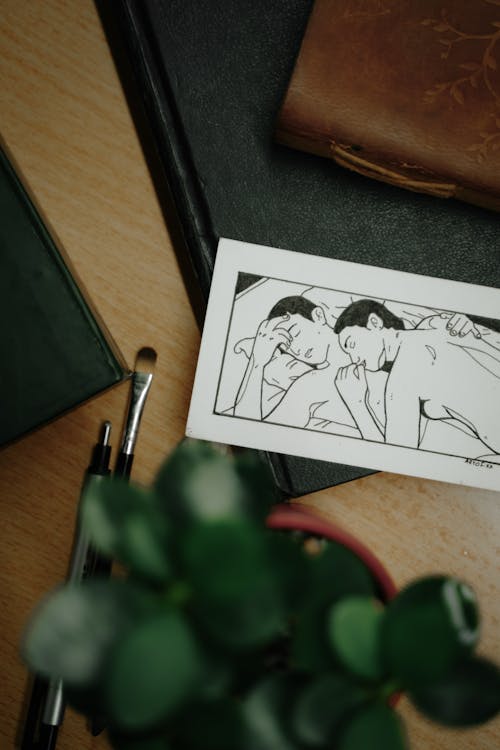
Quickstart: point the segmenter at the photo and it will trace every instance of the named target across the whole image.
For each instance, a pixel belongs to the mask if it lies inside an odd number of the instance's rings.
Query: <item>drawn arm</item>
[[[338,369],[335,384],[339,393],[351,414],[364,440],[384,442],[384,429],[369,406],[368,397],[368,384],[364,364],[352,364]]]
[[[458,336],[462,338],[466,336],[470,333],[477,339],[481,338],[481,333],[478,327],[468,316],[462,313],[444,313],[431,315],[421,320],[417,327],[419,329],[431,329],[446,330],[452,336]]]
[[[386,395],[386,419],[385,440],[387,444],[398,445],[413,448],[418,448],[420,443],[420,424],[421,420],[420,401],[418,394],[408,388],[408,382],[405,388],[401,389],[395,384],[391,384],[389,379]]]
[[[287,348],[291,342],[289,332],[279,326],[289,317],[287,315],[262,321],[258,328],[245,372],[237,394],[234,409],[235,416],[262,420],[264,416],[262,402],[262,389],[264,369],[266,365],[272,357],[277,347],[281,345]]]

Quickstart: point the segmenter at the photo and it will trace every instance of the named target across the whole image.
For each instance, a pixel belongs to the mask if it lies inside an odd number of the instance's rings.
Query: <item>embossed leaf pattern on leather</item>
[[[343,19],[350,19],[373,18],[377,16],[390,14],[399,5],[399,0],[351,0],[347,5],[343,14]]]
[[[453,49],[468,42],[481,42],[481,57],[457,64],[459,75],[454,79],[436,84],[425,92],[424,100],[432,104],[437,98],[447,94],[460,105],[464,105],[471,89],[485,88],[491,97],[492,109],[490,116],[490,127],[481,131],[478,135],[480,140],[466,147],[466,151],[475,152],[477,161],[481,163],[487,158],[491,151],[497,151],[500,147],[500,86],[495,73],[498,69],[496,54],[497,44],[500,40],[500,20],[491,22],[489,30],[482,33],[469,33],[455,26],[449,18],[447,8],[441,10],[440,18],[426,18],[420,24],[429,27],[437,34],[437,43],[443,47],[440,57],[444,60],[448,59]],[[488,4],[500,6],[500,0],[482,0]]]

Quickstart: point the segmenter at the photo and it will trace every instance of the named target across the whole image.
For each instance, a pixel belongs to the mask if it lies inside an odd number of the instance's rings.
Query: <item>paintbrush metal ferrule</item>
[[[128,455],[133,453],[137,437],[141,419],[146,400],[154,374],[135,371],[133,375],[132,382],[131,398],[127,417],[121,452]]]

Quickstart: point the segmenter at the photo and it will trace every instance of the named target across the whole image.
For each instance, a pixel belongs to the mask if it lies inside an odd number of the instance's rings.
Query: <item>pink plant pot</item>
[[[291,504],[281,504],[274,507],[268,516],[266,524],[269,529],[300,531],[309,534],[322,537],[338,543],[349,549],[364,563],[371,573],[376,583],[383,601],[388,602],[396,595],[397,589],[393,579],[379,559],[361,542],[354,536],[339,526],[327,520],[308,507],[297,503]]]
[[[397,588],[392,578],[380,560],[361,542],[354,536],[338,525],[327,520],[312,509],[299,503],[277,505],[270,512],[265,523],[269,529],[299,531],[324,538],[338,543],[349,549],[364,563],[376,582],[382,601],[387,604],[397,593]],[[401,697],[401,693],[393,693],[388,700],[388,704],[394,709]]]

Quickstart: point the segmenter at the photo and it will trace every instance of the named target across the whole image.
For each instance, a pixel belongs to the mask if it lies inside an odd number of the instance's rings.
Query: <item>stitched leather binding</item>
[[[331,158],[341,165],[366,176],[408,189],[442,197],[455,197],[496,210],[500,210],[500,1],[493,0],[316,0],[278,121],[276,138],[282,143]]]

